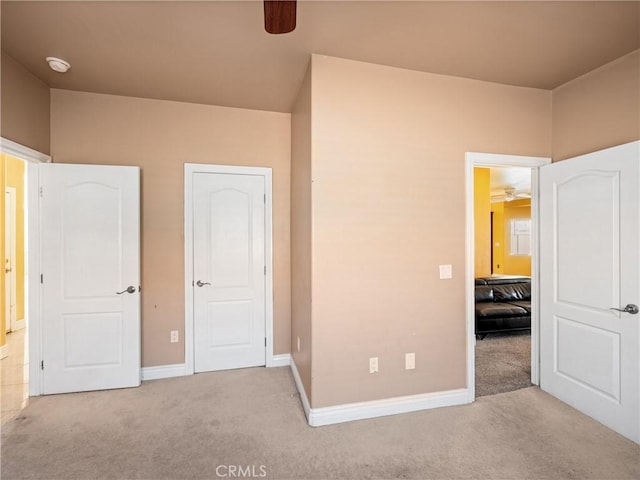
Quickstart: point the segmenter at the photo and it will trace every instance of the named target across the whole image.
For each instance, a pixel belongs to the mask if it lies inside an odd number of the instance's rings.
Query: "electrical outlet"
[[[177,343],[179,340],[179,332],[176,330],[172,330],[170,333],[170,342],[173,343]]]
[[[378,357],[371,357],[369,360],[369,369],[370,373],[375,373],[379,371],[378,368]]]
[[[297,336],[297,351],[299,354],[300,350],[300,338],[301,337]]]
[[[415,353],[407,353],[405,356],[405,368],[406,370],[415,369]]]

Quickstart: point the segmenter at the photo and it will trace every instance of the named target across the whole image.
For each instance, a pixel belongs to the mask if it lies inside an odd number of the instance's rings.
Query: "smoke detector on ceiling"
[[[64,73],[68,71],[71,65],[66,61],[62,59],[55,57],[46,57],[46,60],[52,70],[60,73]]]

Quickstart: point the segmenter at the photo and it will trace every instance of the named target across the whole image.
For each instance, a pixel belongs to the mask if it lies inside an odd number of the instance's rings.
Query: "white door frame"
[[[26,276],[25,293],[27,300],[25,306],[26,334],[28,338],[29,364],[29,396],[41,396],[43,379],[40,363],[42,348],[42,336],[40,290],[40,251],[39,212],[39,173],[38,164],[51,162],[50,156],[4,138],[0,138],[0,152],[25,161],[27,182],[25,196],[25,272]]]
[[[265,180],[265,192],[266,196],[265,211],[265,258],[267,270],[265,289],[265,303],[266,363],[267,367],[276,366],[273,353],[273,261],[272,238],[272,169],[265,167],[249,167],[184,163],[184,189],[185,221],[184,226],[185,270],[185,328],[184,332],[185,352],[185,375],[194,374],[194,320],[193,303],[194,299],[193,246],[193,175],[197,173],[251,175],[263,176]]]
[[[520,167],[531,168],[531,217],[532,221],[531,240],[532,309],[531,316],[531,383],[539,385],[539,307],[537,303],[539,299],[538,283],[539,273],[539,235],[538,168],[551,163],[551,158],[545,157],[533,157],[471,152],[467,152],[465,156],[466,191],[466,265],[465,277],[466,293],[467,343],[467,384],[470,397],[469,401],[475,401],[475,321],[474,294],[475,290],[474,279],[475,252],[474,225],[474,167]]]
[[[5,250],[4,254],[9,251],[10,264],[12,269],[8,276],[5,274],[5,282],[9,276],[9,282],[5,283],[5,296],[7,290],[10,286],[10,296],[5,305],[5,331],[15,331],[17,318],[15,308],[11,310],[11,305],[17,306],[16,283],[17,285],[16,264],[16,188],[5,185],[4,189],[5,193],[5,220],[4,224],[5,232]],[[10,242],[7,246],[7,233],[9,233]],[[7,218],[7,208],[9,205],[9,218]],[[9,229],[6,228],[9,224]]]

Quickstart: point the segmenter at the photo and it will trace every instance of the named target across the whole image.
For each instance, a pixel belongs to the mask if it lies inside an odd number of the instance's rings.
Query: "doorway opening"
[[[468,355],[468,384],[474,397],[518,389],[531,384],[538,384],[538,311],[537,307],[538,249],[537,234],[538,216],[537,193],[538,168],[552,161],[547,158],[475,153],[466,154],[467,192],[467,237],[466,296]],[[480,302],[492,302],[486,311],[487,321],[477,322],[485,312],[476,315],[476,296]],[[500,316],[496,316],[495,307],[496,300],[512,300],[520,305],[506,305]],[[481,168],[485,183],[479,182],[474,173],[476,168]],[[482,208],[476,208],[478,194],[484,197]],[[493,189],[491,185],[492,169],[495,177]],[[504,298],[512,294],[515,298]]]
[[[476,397],[503,393],[531,386],[531,247],[530,234],[531,212],[531,169],[526,167],[474,167],[475,247],[475,267],[474,278],[475,286],[476,346],[475,351],[476,373]]]
[[[3,278],[2,299],[3,311],[1,352],[2,386],[2,423],[14,417],[28,402],[28,392],[29,366],[26,325],[28,306],[28,283],[27,268],[28,254],[26,228],[28,218],[27,165],[22,159],[2,153],[2,161],[3,204],[2,208],[4,273]]]
[[[39,365],[41,343],[39,281],[40,260],[38,194],[38,164],[51,162],[51,157],[5,138],[0,138],[0,148],[2,183],[16,189],[16,217],[20,226],[16,227],[16,298],[16,322],[8,336],[3,332],[5,336],[0,343],[0,351],[6,350],[8,354],[6,363],[7,371],[13,370],[11,384],[20,386],[19,403],[20,407],[5,415],[4,410],[14,409],[4,399],[10,399],[9,395],[5,396],[3,385],[3,422],[26,405],[29,396],[41,395],[41,372]],[[4,217],[5,208],[3,204],[1,211]],[[5,384],[9,378],[3,375]],[[4,296],[4,284],[1,290]],[[3,317],[5,315],[3,302]]]

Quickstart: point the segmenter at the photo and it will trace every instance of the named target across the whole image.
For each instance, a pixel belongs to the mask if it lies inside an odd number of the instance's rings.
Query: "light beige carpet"
[[[401,478],[432,479],[640,479],[640,448],[634,444],[534,387],[478,399],[472,404],[315,428],[307,426],[289,368],[237,370],[146,382],[140,388],[34,398],[18,418],[4,426],[2,433],[1,479],[93,479],[100,478],[123,479],[200,479],[233,478],[229,472],[251,474],[257,478],[292,479],[382,479]]]

